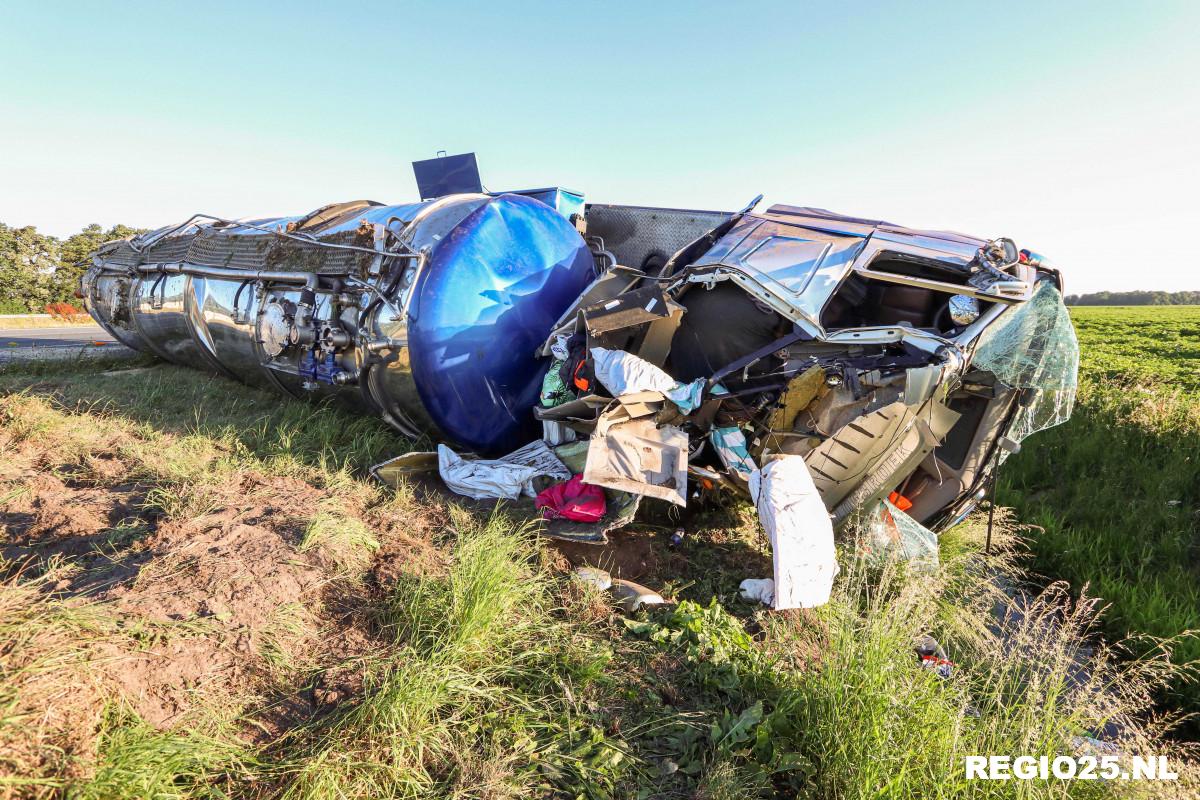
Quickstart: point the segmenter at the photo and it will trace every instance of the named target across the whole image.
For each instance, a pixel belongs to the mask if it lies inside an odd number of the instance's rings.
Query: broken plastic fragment
[[[627,613],[634,613],[645,605],[660,605],[666,602],[661,595],[644,586],[633,582],[620,579],[613,579],[611,586],[612,593],[619,606]]]
[[[773,604],[775,587],[773,579],[746,579],[741,582],[739,587],[741,596],[745,599],[752,601],[757,601],[769,606]]]
[[[749,481],[750,477],[757,468],[749,453],[745,436],[738,427],[714,427],[710,433],[710,440],[726,468],[734,472],[745,481]]]
[[[582,583],[595,587],[598,591],[606,591],[611,587],[612,583],[611,575],[607,571],[594,567],[580,566],[574,572],[574,577]]]

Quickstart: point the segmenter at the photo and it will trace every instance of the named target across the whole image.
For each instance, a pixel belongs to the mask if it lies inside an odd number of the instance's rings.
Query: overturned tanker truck
[[[571,474],[603,489],[608,504],[602,519],[548,513],[550,534],[592,542],[630,520],[643,496],[685,505],[712,491],[756,492],[756,471],[777,458],[801,457],[833,525],[878,509],[928,532],[950,526],[975,507],[1001,460],[1031,433],[1066,419],[1073,403],[1078,349],[1062,300],[1062,276],[1041,257],[1005,239],[989,240],[786,205],[721,212],[592,204],[561,188],[500,193],[459,192],[399,206],[362,201],[330,205],[303,216],[235,221],[204,215],[98,249],[80,290],[94,319],[130,348],[297,397],[337,397],[416,438],[429,435],[476,460],[535,445],[566,470],[530,468],[542,486]],[[381,472],[438,468],[439,460],[405,455]]]

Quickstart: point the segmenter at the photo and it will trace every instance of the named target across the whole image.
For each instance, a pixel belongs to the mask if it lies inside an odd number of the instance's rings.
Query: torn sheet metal
[[[771,543],[774,587],[773,609],[816,607],[828,602],[834,579],[840,570],[837,563],[832,523],[804,459],[797,456],[780,456],[770,461],[750,478],[750,490],[762,525]]]
[[[585,482],[635,494],[663,499],[680,506],[686,506],[688,436],[678,428],[671,426],[657,427],[649,417],[614,422],[603,419],[589,445],[584,476]]]
[[[413,451],[380,463],[371,467],[369,473],[381,482],[398,488],[408,476],[435,472],[438,468],[438,453],[431,451]]]
[[[583,311],[584,324],[588,333],[595,337],[634,326],[653,322],[670,315],[672,305],[662,289],[656,286],[650,286],[645,288],[629,291],[606,302],[595,305]]]

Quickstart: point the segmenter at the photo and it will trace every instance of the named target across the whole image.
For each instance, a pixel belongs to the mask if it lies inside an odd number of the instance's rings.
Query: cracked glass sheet
[[[981,335],[972,362],[973,367],[993,373],[1000,382],[1025,392],[1007,434],[1008,439],[1018,442],[1036,432],[1065,422],[1072,414],[1077,386],[1079,346],[1068,312],[1056,287],[1051,282],[1043,282],[1027,302]]]
[[[938,538],[936,534],[899,509],[887,500],[881,500],[870,513],[863,518],[864,546],[872,560],[883,561],[894,558],[921,566],[934,567],[938,564]]]

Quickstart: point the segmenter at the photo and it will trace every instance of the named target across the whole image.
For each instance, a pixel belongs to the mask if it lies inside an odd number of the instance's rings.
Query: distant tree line
[[[1067,305],[1090,306],[1161,305],[1200,305],[1200,291],[1188,291],[1174,292],[1137,290],[1139,291],[1115,292],[1104,291],[1100,292],[1067,296],[1065,300]]]
[[[78,285],[79,278],[88,265],[88,255],[104,242],[133,235],[144,231],[118,224],[106,230],[97,224],[92,224],[63,240],[38,232],[34,226],[15,228],[0,222],[0,313],[41,313],[52,303],[74,301],[73,294]]]

